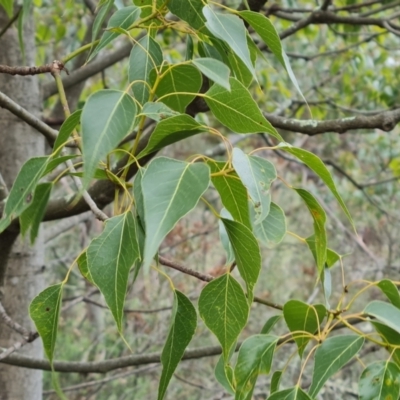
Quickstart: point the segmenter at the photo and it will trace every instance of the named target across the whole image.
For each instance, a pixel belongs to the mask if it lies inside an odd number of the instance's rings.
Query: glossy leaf
[[[192,27],[197,30],[199,30],[204,27],[205,19],[204,15],[202,14],[203,2],[202,0],[188,0],[184,1],[180,0],[170,0],[168,3],[168,7],[171,12],[181,19],[186,22]]]
[[[276,170],[272,163],[260,157],[246,155],[240,148],[234,148],[233,153],[232,164],[245,187],[246,187],[253,202],[256,215],[255,225],[259,224],[266,218],[270,211],[271,195],[269,190],[272,183],[276,178]]]
[[[20,221],[21,233],[24,237],[30,227],[30,238],[31,244],[33,244],[38,234],[40,225],[45,214],[46,209],[47,205],[53,185],[52,183],[40,183],[36,187],[31,205],[25,210],[21,213],[20,217]]]
[[[180,115],[179,113],[171,109],[163,103],[161,102],[147,102],[149,103],[145,103],[140,113],[140,115],[144,115],[152,119],[157,122],[159,122],[163,120],[171,117]]]
[[[314,335],[319,329],[326,314],[326,309],[322,304],[314,305],[309,305],[297,300],[290,300],[283,306],[283,316],[290,331],[294,333],[293,336],[298,348],[299,355],[302,356],[307,345],[311,338],[307,334],[302,335],[301,332],[305,332]]]
[[[311,397],[315,397],[328,379],[337,372],[359,352],[364,342],[364,338],[360,336],[348,335],[327,338],[317,349],[315,355],[315,361],[312,382],[309,390],[309,394]]]
[[[273,393],[269,398],[268,396],[268,400],[313,400],[312,397],[311,397],[298,386],[295,386],[295,387],[287,389],[277,392]]]
[[[137,224],[131,212],[127,212],[107,220],[103,231],[99,236],[92,240],[87,250],[87,267],[94,282],[104,296],[106,302],[112,313],[120,333],[122,329],[123,310],[127,288],[129,272],[134,263],[140,256],[137,229]]]
[[[251,230],[239,222],[226,219],[221,219],[224,225],[226,230],[235,255],[235,258],[239,272],[246,284],[248,293],[248,300],[250,304],[253,299],[253,295],[254,287],[258,279],[261,268],[261,256],[258,244]]]
[[[400,295],[396,285],[391,281],[386,279],[380,281],[377,285],[381,290],[387,297],[391,302],[392,304],[398,308],[400,308]]]
[[[235,395],[235,391],[233,385],[234,375],[233,377],[234,372],[232,368],[229,364],[225,364],[224,361],[224,357],[221,355],[219,359],[215,368],[215,376],[218,382],[224,387],[227,392],[233,396]]]
[[[92,59],[104,48],[116,38],[121,34],[115,31],[111,31],[110,29],[115,28],[120,28],[124,30],[128,29],[140,16],[141,11],[139,7],[133,6],[128,6],[118,10],[113,14],[109,20],[107,27],[108,30],[105,31],[102,36],[99,43],[90,56],[88,62]]]
[[[33,199],[35,188],[45,169],[48,162],[48,157],[35,157],[30,159],[23,165],[14,182],[4,207],[3,216],[0,222],[0,233],[6,229],[13,219],[19,217],[23,211],[27,209],[31,204]]]
[[[235,78],[231,77],[229,80],[231,88],[230,92],[219,85],[213,85],[207,92],[205,96],[205,101],[210,108],[214,115],[221,123],[237,133],[252,133],[265,132],[270,134],[280,140],[283,140],[279,134],[265,118],[247,88]]]
[[[135,83],[131,86],[134,97],[141,105],[148,101],[150,92],[149,83],[150,70],[159,67],[163,61],[163,55],[159,44],[152,38],[148,34],[136,42],[133,47],[130,54],[129,60],[128,75],[130,83],[134,82]]]
[[[244,23],[238,16],[230,14],[224,14],[215,12],[212,8],[207,5],[203,9],[203,14],[206,19],[206,26],[215,37],[222,40],[228,44],[228,45],[244,63],[250,72],[255,76],[255,72],[253,64],[251,60],[250,53],[247,43],[247,32]]]
[[[208,129],[200,124],[190,116],[185,114],[180,114],[163,120],[158,123],[151,135],[147,145],[137,156],[138,160],[146,155],[159,150],[171,144],[205,131]]]
[[[232,216],[234,220],[238,221],[250,228],[251,226],[249,216],[248,198],[247,191],[243,184],[235,172],[227,172],[229,173],[220,174],[215,176],[211,176],[212,183],[219,194],[222,203]],[[208,163],[212,174],[220,173],[226,167],[226,163],[210,160]]]
[[[282,315],[275,315],[271,317],[270,317],[264,325],[261,331],[261,334],[267,334],[271,331],[278,321],[282,319]]]
[[[372,301],[366,306],[364,310],[364,314],[374,317],[375,319],[391,328],[400,334],[400,310],[392,304],[387,303],[380,301]]]
[[[179,291],[175,291],[174,296],[174,302],[171,325],[168,336],[161,355],[161,361],[163,368],[160,380],[158,394],[158,400],[163,399],[171,378],[195,332],[197,325],[197,316],[195,308],[187,297]]]
[[[225,363],[227,363],[232,348],[235,344],[241,331],[247,322],[249,311],[249,307],[247,299],[240,284],[229,274],[225,274],[207,284],[201,293],[198,304],[200,316],[203,320],[208,328],[212,331],[219,341],[222,347]]]
[[[195,207],[198,201],[209,185],[210,175],[209,168],[204,164],[199,163],[191,164],[163,157],[152,160],[148,166],[141,183],[143,196],[146,233],[143,268],[148,268],[162,241],[165,237],[173,228],[178,221]]]
[[[283,372],[282,370],[278,370],[274,372],[271,378],[270,389],[270,393],[271,395],[279,390],[280,383]]]
[[[73,113],[65,120],[61,126],[57,137],[53,147],[53,152],[57,152],[61,150],[61,149],[69,140],[70,136],[72,132],[78,124],[80,120],[82,111],[80,108]]]
[[[314,221],[314,232],[315,254],[319,275],[322,276],[324,269],[326,261],[327,245],[327,238],[325,226],[326,218],[325,212],[311,193],[303,189],[293,189],[302,197],[306,204]]]
[[[132,131],[135,125],[136,113],[136,105],[133,98],[125,92],[114,90],[100,90],[91,95],[86,102],[83,110],[81,119],[82,129],[82,149],[84,165],[84,177],[83,184],[85,188],[88,186],[95,172],[99,162],[106,157],[107,154],[114,149],[125,136]]]
[[[155,93],[162,102],[172,109],[184,114],[187,105],[193,100],[200,89],[202,84],[202,78],[201,74],[197,68],[191,65],[181,65],[171,65],[163,67],[161,73],[161,77],[155,89]],[[156,73],[153,69],[150,74],[150,81],[153,87],[156,80]]]
[[[320,158],[312,153],[306,150],[294,147],[286,143],[280,143],[279,148],[293,155],[305,164],[318,175],[330,190],[337,200],[355,230],[354,223],[351,216],[338,191],[330,173]]]
[[[394,363],[387,361],[381,361],[379,362],[375,362],[367,366],[362,373],[359,384],[359,400],[381,400],[398,399],[400,396],[400,368]]]
[[[268,374],[270,371],[274,353],[278,338],[274,336],[261,334],[252,336],[244,341],[240,348],[237,361],[234,372],[235,380],[237,385],[236,390],[235,400],[245,400],[251,397],[259,374]]]
[[[258,240],[265,244],[269,247],[273,247],[281,242],[286,234],[287,229],[286,224],[286,218],[284,212],[278,205],[271,201],[269,212],[267,216],[261,223],[257,224],[253,223],[253,231]]]
[[[228,265],[233,263],[235,259],[235,257],[232,246],[229,239],[228,234],[222,220],[219,220],[219,231],[221,243],[226,253],[226,259],[225,264]],[[233,220],[233,219],[230,213],[224,208],[223,208],[220,213],[221,217],[226,219]]]
[[[192,60],[192,63],[207,77],[216,83],[224,88],[229,91],[230,87],[229,79],[230,71],[228,67],[222,62],[212,58],[201,58]]]
[[[37,330],[42,339],[44,350],[51,364],[53,360],[54,350],[56,341],[60,309],[62,295],[63,285],[64,284],[60,283],[47,288],[37,295],[31,302],[29,310],[30,316],[34,322]]]

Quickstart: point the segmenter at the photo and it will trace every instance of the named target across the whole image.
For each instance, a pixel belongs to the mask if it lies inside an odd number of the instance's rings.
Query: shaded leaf
[[[315,355],[315,362],[312,381],[309,391],[310,397],[315,397],[328,379],[338,371],[359,352],[364,342],[364,338],[360,336],[348,335],[327,338],[317,349]]]
[[[267,334],[271,331],[278,321],[282,319],[282,315],[275,315],[271,317],[270,317],[264,325],[261,331],[261,334]]]
[[[377,285],[381,290],[388,298],[391,302],[392,304],[398,308],[400,308],[400,295],[396,285],[391,281],[387,279],[385,279],[380,281]]]
[[[283,306],[283,316],[288,327],[291,332],[295,332],[293,336],[298,348],[299,355],[302,356],[307,345],[311,338],[309,335],[301,335],[300,332],[306,332],[314,335],[319,329],[326,314],[326,309],[322,304],[314,305],[309,305],[297,300],[290,300]]]
[[[271,395],[279,390],[280,383],[283,372],[282,370],[278,370],[274,372],[271,378],[270,389],[270,393]]]
[[[100,90],[91,95],[86,102],[83,110],[81,119],[82,129],[82,149],[84,165],[84,175],[83,184],[85,188],[88,186],[96,170],[98,164],[109,152],[113,150],[126,135],[132,131],[135,125],[136,113],[137,108],[133,98],[125,92],[114,90]]]
[[[30,240],[32,244],[33,244],[38,234],[40,225],[45,214],[46,209],[47,205],[53,185],[52,183],[44,183],[36,185],[36,187],[31,205],[25,210],[21,213],[20,217],[20,221],[21,233],[24,237],[30,227]]]
[[[128,277],[130,270],[134,263],[140,256],[137,229],[137,224],[131,212],[126,213],[110,218],[105,222],[105,226],[103,232],[91,242],[87,250],[87,268],[95,284],[99,289],[103,295],[107,304],[111,311],[116,322],[119,332],[122,332],[122,322],[124,305],[128,282]]]
[[[248,294],[248,300],[250,304],[253,299],[253,291],[261,269],[261,256],[258,244],[251,230],[239,222],[226,219],[222,219],[235,255],[237,266],[241,276],[246,283]]]
[[[381,400],[398,399],[400,394],[400,368],[394,363],[387,361],[381,361],[379,362],[375,362],[367,366],[362,373],[359,384],[359,396],[360,400]]]
[[[49,160],[49,161],[46,165],[46,167],[42,174],[42,178],[51,172],[60,165],[68,160],[70,160],[77,157],[77,155],[72,154],[70,155],[60,156]],[[71,175],[74,173],[70,173]]]
[[[106,1],[100,2],[97,8],[96,12],[96,16],[93,24],[92,31],[92,42],[94,42],[97,38],[104,22],[109,12],[110,12],[114,5],[114,0],[108,0]],[[93,46],[92,49],[93,51]]]
[[[193,100],[200,89],[202,84],[202,76],[198,69],[191,65],[182,65],[178,64],[163,67],[160,75],[161,77],[155,89],[155,93],[161,101],[171,108],[181,113],[184,113],[187,105]],[[150,74],[150,80],[152,87],[155,84],[157,75],[156,71],[152,70]]]
[[[365,308],[363,312],[366,314],[375,318],[380,322],[386,325],[394,330],[400,334],[400,311],[398,308],[391,304],[376,300],[369,303]]]
[[[159,384],[158,397],[159,400],[163,399],[170,380],[172,376],[195,332],[197,325],[197,316],[195,308],[187,297],[179,291],[175,291],[174,296],[174,302],[171,325],[168,336],[161,355],[161,361],[163,368]]]
[[[230,90],[230,85],[229,80],[230,70],[225,64],[218,60],[211,58],[201,58],[192,60],[193,64],[207,77],[213,81],[217,84],[223,87],[227,90]]]
[[[268,396],[268,400],[313,400],[312,397],[311,397],[298,386],[295,386],[295,387],[287,389],[277,392],[273,393],[269,398]]]
[[[233,375],[234,373],[232,368],[229,364],[225,364],[223,355],[222,354],[219,358],[219,359],[215,368],[215,376],[217,380],[225,389],[228,393],[234,396],[235,395],[235,391],[233,385],[234,376]]]
[[[195,135],[201,132],[207,131],[208,128],[200,124],[190,116],[186,114],[180,114],[163,120],[158,123],[151,135],[147,145],[137,156],[138,160],[146,155],[161,149],[171,144]]]
[[[31,205],[33,199],[35,188],[39,180],[42,176],[48,162],[48,157],[34,157],[25,162],[17,176],[11,189],[5,205],[2,218],[0,221],[0,233],[6,229],[13,219],[19,217],[23,211]]]
[[[63,283],[60,283],[47,288],[37,295],[32,301],[29,308],[30,315],[42,340],[45,352],[51,364],[53,363],[54,350],[56,341],[62,293],[63,287]]]
[[[400,336],[398,332],[391,328],[379,322],[375,321],[370,321],[376,330],[385,342],[389,344],[386,349],[389,353],[393,361],[400,367]]]
[[[274,336],[258,334],[247,338],[240,347],[237,361],[234,372],[236,384],[237,382],[235,400],[245,400],[251,397],[259,374],[268,374],[270,371],[274,353],[278,338]]]
[[[229,80],[231,88],[230,92],[219,85],[214,85],[209,89],[205,95],[205,100],[216,118],[224,125],[230,129],[238,133],[252,133],[265,132],[270,134],[279,140],[283,140],[279,134],[265,118],[247,88],[235,78],[231,77]]]
[[[198,201],[209,185],[210,175],[209,168],[204,164],[199,163],[191,164],[163,157],[160,157],[151,161],[147,168],[141,183],[143,197],[146,232],[146,239],[145,243],[143,268],[148,268],[162,241],[165,237],[173,228],[178,221],[195,207]]]
[[[143,196],[141,182],[146,170],[146,168],[141,167],[143,168],[139,168],[135,176],[133,184],[133,192],[135,204],[135,207],[136,213],[143,228],[145,228],[144,209]]]
[[[87,279],[91,284],[95,285],[89,269],[88,268],[87,259],[87,255],[86,251],[82,253],[77,260],[77,264],[80,271],[83,277]]]
[[[249,306],[245,295],[239,283],[229,274],[225,274],[207,284],[201,293],[198,304],[200,316],[203,320],[208,328],[212,331],[219,341],[222,347],[225,363],[227,363],[232,348],[236,342],[239,335],[247,322],[249,311]]]
[[[235,257],[232,246],[229,240],[228,234],[226,230],[222,220],[219,220],[219,231],[221,243],[226,253],[226,259],[225,264],[229,265],[233,263],[235,259]],[[226,219],[233,220],[233,219],[230,213],[224,208],[223,208],[220,213],[221,217]]]
[[[180,115],[179,113],[171,109],[163,103],[161,102],[148,102],[146,103],[145,103],[140,113],[140,115],[144,115],[152,119],[157,122],[159,122],[165,119],[175,116]]]
[[[57,137],[53,147],[53,152],[58,153],[61,149],[69,140],[70,136],[72,132],[78,124],[80,120],[82,111],[80,108],[73,113],[65,120],[61,126]]]
[[[168,7],[170,11],[178,17],[186,22],[195,29],[199,30],[204,27],[205,19],[202,13],[202,9],[204,4],[202,0],[188,0],[184,1],[180,0],[170,0],[168,3]]]
[[[150,70],[159,67],[163,61],[163,55],[159,44],[152,38],[148,34],[136,42],[131,51],[129,59],[128,73],[129,81],[130,83],[134,82],[131,88],[134,97],[141,105],[148,101],[150,92],[149,83]]]

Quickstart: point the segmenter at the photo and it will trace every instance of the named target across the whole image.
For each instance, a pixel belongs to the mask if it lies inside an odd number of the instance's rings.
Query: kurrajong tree
[[[215,2],[203,0],[136,0],[132,3],[103,0],[96,4],[85,0],[86,12],[94,14],[85,30],[85,43],[54,61],[27,68],[22,65],[0,65],[0,72],[20,81],[41,73],[48,76],[42,82],[42,96],[48,111],[53,106],[51,117],[38,118],[0,90],[0,106],[42,134],[49,144],[48,151],[26,161],[11,186],[1,184],[0,257],[0,277],[5,276],[9,252],[18,233],[34,244],[42,222],[71,218],[90,210],[103,227],[88,243],[83,243],[61,280],[36,294],[25,313],[33,319],[37,332],[22,327],[0,302],[1,330],[5,325],[21,334],[22,338],[0,352],[0,362],[12,366],[51,371],[57,396],[64,397],[56,372],[104,373],[118,369],[155,363],[161,363],[157,392],[145,397],[163,399],[180,360],[220,355],[214,374],[224,391],[237,399],[251,399],[261,375],[267,375],[262,399],[317,399],[329,379],[357,358],[363,366],[358,392],[361,399],[398,399],[400,392],[400,297],[396,281],[385,279],[357,282],[348,281],[345,251],[329,246],[327,210],[320,194],[329,191],[342,213],[334,212],[332,218],[343,218],[344,230],[368,254],[369,249],[357,234],[356,225],[331,172],[343,176],[381,210],[362,185],[339,166],[294,143],[290,132],[311,136],[327,133],[392,131],[400,119],[400,109],[396,107],[397,85],[381,91],[379,77],[369,79],[379,96],[356,90],[364,85],[363,76],[356,83],[342,73],[348,62],[362,71],[364,59],[350,52],[361,48],[380,53],[382,77],[390,80],[390,61],[384,51],[400,37],[400,27],[394,22],[399,14],[398,1],[337,1],[270,3],[260,0]],[[55,360],[54,355],[61,344],[56,333],[68,329],[68,323],[59,328],[60,312],[69,305],[62,298],[77,279],[85,283],[86,294],[74,296],[72,302],[90,301],[90,296],[100,292],[126,348],[123,356],[99,361],[78,362]],[[277,245],[289,234],[307,247],[314,260],[315,282],[322,296],[318,303],[296,296],[278,305],[273,292],[267,297],[258,294],[257,281],[271,273],[264,261],[265,246]],[[151,287],[153,279],[167,280],[172,301],[168,330],[160,353],[142,354],[130,344],[132,332],[125,330],[126,297],[139,283]],[[181,220],[200,207],[208,211],[219,228],[220,241],[226,253],[223,264],[213,276],[158,251],[162,243]],[[272,201],[277,188],[299,198],[308,217],[304,231],[293,233],[287,229],[285,213],[289,204]],[[31,11],[31,1],[14,8],[12,0],[0,0],[9,20],[0,30],[0,34],[22,32]],[[186,157],[160,155],[168,146],[194,136],[203,137],[208,149]],[[250,329],[254,302],[276,312],[257,333]],[[199,324],[209,330],[220,345],[209,347],[190,347]],[[88,79],[128,56],[112,83]],[[284,167],[293,163],[306,167],[311,181],[320,183],[317,187],[302,183]],[[195,296],[185,292],[185,285],[177,285],[172,270],[179,270],[179,278],[203,281]],[[47,360],[25,356],[23,352],[34,340],[42,340]],[[360,355],[370,348],[386,350],[372,363],[363,363]],[[380,299],[359,301],[360,295],[376,288]],[[325,70],[327,76],[310,87],[306,80]],[[25,53],[27,35],[20,35],[20,54]],[[338,48],[325,48],[321,41],[334,41]],[[56,116],[62,123],[58,130],[51,127]],[[295,363],[300,366],[295,375],[288,367]],[[254,138],[244,146],[238,144],[243,138]],[[340,92],[346,103],[337,103]],[[47,99],[56,94],[58,103]],[[331,95],[323,91],[327,85]]]

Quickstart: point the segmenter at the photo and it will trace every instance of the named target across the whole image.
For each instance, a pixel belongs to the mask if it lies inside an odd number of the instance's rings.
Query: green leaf
[[[7,199],[4,209],[2,218],[0,221],[0,233],[6,229],[13,219],[19,217],[23,211],[31,205],[33,199],[35,188],[39,180],[42,176],[48,162],[48,157],[34,157],[25,162],[17,176]]]
[[[391,304],[380,301],[371,301],[365,308],[363,312],[366,314],[375,318],[380,322],[386,325],[394,330],[400,334],[400,311],[398,308]]]
[[[215,376],[218,382],[224,387],[227,392],[233,396],[235,395],[235,392],[233,384],[233,379],[234,379],[233,375],[234,373],[232,368],[229,364],[225,365],[223,356],[222,354],[219,358],[219,359],[215,368]]]
[[[158,400],[163,399],[171,378],[195,332],[197,325],[197,316],[195,308],[187,297],[182,293],[178,291],[175,291],[174,296],[174,302],[171,325],[168,336],[161,355],[161,361],[163,368],[160,380],[158,392]]]
[[[249,87],[253,80],[253,75],[248,69],[242,60],[229,48],[225,53],[226,54],[226,58],[225,62],[229,65],[232,72],[235,78],[239,81],[247,88]]]
[[[103,232],[98,237],[92,240],[87,250],[87,268],[95,284],[104,296],[105,300],[113,315],[120,333],[122,332],[122,325],[123,311],[128,282],[128,277],[130,270],[134,263],[140,256],[137,229],[137,224],[131,212],[125,213],[106,220]]]
[[[165,0],[133,0],[133,3],[141,8],[141,19],[143,19],[149,17],[153,12],[153,5],[154,7],[154,4],[158,11],[165,2]],[[162,24],[162,22],[157,18],[152,18],[140,23],[142,24],[140,25],[147,26],[158,26]],[[165,14],[166,9],[164,9],[163,12]]]
[[[77,260],[77,264],[80,271],[83,277],[87,279],[91,284],[95,285],[89,269],[88,268],[87,259],[87,255],[86,251],[82,253]]]
[[[329,171],[324,164],[321,159],[312,153],[306,150],[298,148],[292,146],[287,143],[280,143],[279,148],[293,155],[305,164],[318,175],[331,191],[339,203],[342,209],[346,215],[355,230],[355,226],[351,216],[348,210],[336,188],[335,184]]]
[[[190,116],[186,114],[180,114],[163,120],[158,123],[151,135],[147,145],[137,156],[137,160],[149,154],[159,150],[171,144],[195,135],[201,132],[207,131],[208,128],[200,124]]]
[[[150,92],[149,81],[150,71],[162,64],[163,60],[163,55],[159,44],[152,38],[148,35],[146,35],[137,42],[133,47],[130,54],[128,71],[129,81],[130,83],[134,82],[135,83],[131,86],[134,97],[141,105],[148,101]]]
[[[333,250],[327,248],[327,251],[325,268],[331,268],[336,262],[340,260],[340,255]],[[311,237],[306,238],[306,242],[309,248],[312,253],[315,260],[317,262],[316,254],[315,249],[315,235],[309,236]]]
[[[108,23],[107,28],[108,30],[104,32],[101,38],[99,43],[90,56],[88,62],[94,58],[97,54],[111,42],[120,35],[120,32],[112,31],[109,29],[116,28],[120,28],[124,30],[128,29],[140,16],[141,11],[139,7],[133,6],[129,6],[118,10],[112,15]]]
[[[240,16],[246,20],[262,39],[288,73],[289,77],[296,89],[305,101],[304,95],[301,90],[291,67],[289,59],[283,49],[281,43],[278,33],[269,19],[260,13],[244,10],[239,12]]]
[[[188,213],[197,205],[198,201],[209,185],[210,178],[209,177],[210,173],[207,165],[199,163],[191,164],[163,157],[151,161],[147,168],[141,183],[143,195],[146,236],[143,267],[146,270],[150,265],[162,241],[180,219]]]
[[[258,239],[269,247],[272,247],[280,243],[283,239],[285,235],[287,230],[286,223],[286,218],[284,212],[278,205],[271,201],[269,213],[266,218],[258,224],[253,223],[253,233]],[[252,206],[251,208],[252,212],[254,209]]]
[[[0,0],[0,5],[3,7],[7,14],[10,19],[13,15],[14,0]]]
[[[287,389],[277,392],[273,393],[269,398],[268,396],[268,400],[314,400],[298,386],[295,386],[295,387]]]
[[[51,172],[60,165],[64,163],[68,160],[70,160],[77,157],[77,155],[75,154],[69,154],[71,155],[60,156],[49,160],[44,171],[43,170],[42,177],[43,177],[50,173]]]
[[[325,226],[326,218],[325,212],[311,193],[303,189],[297,188],[293,189],[302,197],[306,204],[314,221],[314,230],[315,256],[320,277],[322,277],[326,261],[327,247],[327,238]]]
[[[360,336],[350,335],[345,335],[327,338],[317,349],[315,355],[315,362],[312,382],[309,392],[310,397],[315,397],[328,379],[337,372],[359,352],[364,342],[364,338]]]
[[[278,321],[282,319],[282,315],[275,315],[271,317],[270,317],[264,325],[261,331],[261,334],[267,334],[271,331]]]
[[[101,5],[101,1],[97,9],[97,13],[93,24],[92,31],[92,42],[94,42],[97,38],[104,22],[107,16],[113,7],[114,5],[114,0],[109,0],[104,2]],[[94,47],[92,46],[91,52],[92,51]]]
[[[182,115],[177,112],[171,109],[163,103],[161,102],[149,102],[145,103],[139,115],[144,115],[152,119],[157,122],[159,122],[163,120],[174,116],[180,115]]]
[[[45,352],[51,364],[53,363],[54,350],[57,336],[57,332],[59,317],[62,294],[63,287],[63,283],[60,283],[47,288],[37,295],[31,302],[29,310],[30,315],[35,324],[37,330],[42,339]]]
[[[201,58],[192,60],[192,63],[207,77],[216,83],[224,88],[229,91],[230,87],[229,79],[230,71],[226,65],[220,61],[212,58]]]
[[[144,211],[144,206],[142,189],[141,182],[146,170],[146,168],[139,168],[135,176],[133,184],[133,192],[135,204],[135,207],[136,213],[139,218],[140,223],[144,228],[145,226]]]
[[[299,355],[302,356],[307,345],[311,338],[309,335],[301,335],[301,332],[305,332],[314,335],[319,329],[326,314],[326,308],[320,304],[313,306],[297,300],[290,300],[283,306],[283,316],[290,331],[294,333],[293,336],[298,348]]]
[[[237,361],[234,372],[235,380],[237,384],[235,400],[245,400],[251,397],[259,374],[268,374],[270,371],[274,353],[278,338],[274,336],[258,334],[247,338],[240,347]]]
[[[232,348],[235,344],[241,331],[245,326],[247,322],[249,311],[249,306],[246,297],[240,284],[229,274],[225,274],[207,284],[201,293],[198,304],[200,316],[203,320],[208,328],[212,331],[219,341],[222,347],[225,363],[227,363]]]
[[[265,159],[255,156],[248,156],[243,151],[238,148],[233,148],[233,154],[232,163],[243,184],[247,189],[252,200],[253,201],[256,215],[255,225],[259,224],[266,218],[270,211],[271,195],[269,190],[272,183],[277,177],[274,165]]]
[[[398,366],[400,366],[400,336],[398,332],[391,328],[379,322],[375,321],[370,321],[376,330],[385,342],[389,344],[386,349],[389,353],[393,361],[395,361]]]
[[[86,102],[83,109],[81,121],[82,125],[82,149],[84,165],[84,172],[83,187],[87,188],[95,172],[99,162],[111,151],[114,149],[125,136],[132,131],[135,125],[136,113],[136,105],[133,98],[125,92],[114,90],[100,90],[91,95]]]
[[[190,34],[187,34],[186,39],[186,48],[185,61],[188,61],[193,59],[194,49],[194,45],[192,37]]]
[[[203,9],[203,14],[206,18],[206,26],[215,37],[222,40],[228,44],[228,45],[244,63],[250,72],[255,76],[255,72],[253,64],[251,60],[250,53],[247,42],[247,31],[243,22],[238,16],[230,14],[223,14],[214,12],[212,8],[207,5]]]
[[[53,152],[57,154],[68,141],[72,132],[78,124],[80,120],[82,111],[80,108],[73,113],[65,120],[61,126],[57,137],[53,147]]]
[[[197,30],[200,30],[204,27],[205,19],[202,13],[202,9],[204,4],[202,0],[188,0],[184,1],[180,0],[170,0],[168,3],[168,7],[170,11],[178,17],[186,22],[192,27]]]
[[[235,255],[236,262],[241,276],[246,283],[248,294],[248,300],[250,304],[253,299],[253,295],[254,287],[258,279],[261,268],[261,256],[258,244],[251,230],[239,222],[226,219],[222,219]]]
[[[387,361],[378,361],[380,362],[375,362],[367,366],[362,373],[359,384],[359,396],[360,400],[381,400],[398,399],[400,394],[400,368],[394,363]]]
[[[200,89],[202,84],[202,76],[198,69],[191,65],[186,65],[176,64],[174,65],[168,65],[163,67],[160,75],[161,77],[155,89],[155,93],[161,101],[171,108],[181,113],[184,113],[187,105],[193,100]],[[156,83],[157,71],[153,70],[150,73],[150,80],[152,87]]]
[[[381,290],[388,298],[391,302],[392,304],[398,308],[400,308],[400,297],[399,292],[396,285],[391,281],[387,279],[385,279],[380,281],[377,285]]]
[[[228,173],[212,176],[211,177],[211,181],[221,198],[221,202],[228,211],[232,215],[233,219],[240,222],[249,228],[251,227],[249,215],[248,200],[247,191],[243,184],[235,172],[228,172]],[[212,174],[218,173],[224,170],[227,163],[210,160],[206,163],[209,165]]]
[[[270,393],[271,395],[279,390],[280,383],[283,372],[282,370],[278,370],[274,372],[271,378],[270,389]]]
[[[53,185],[52,183],[44,183],[36,185],[36,187],[31,205],[25,210],[21,213],[20,217],[20,221],[21,233],[24,237],[30,227],[30,240],[32,244],[33,244],[38,234],[40,225],[45,214],[46,209],[47,205]]]
[[[254,133],[265,132],[270,134],[279,140],[283,140],[279,134],[265,118],[258,107],[255,101],[246,87],[235,78],[231,77],[229,80],[231,88],[230,92],[219,85],[214,85],[209,89],[205,95],[205,101],[215,116],[221,123],[237,133]]]
[[[235,257],[232,246],[229,240],[228,234],[222,221],[223,220],[219,220],[219,231],[221,243],[226,253],[226,259],[225,264],[228,265],[233,263],[235,259]],[[233,220],[232,215],[224,208],[223,208],[220,213],[221,217],[226,219]]]

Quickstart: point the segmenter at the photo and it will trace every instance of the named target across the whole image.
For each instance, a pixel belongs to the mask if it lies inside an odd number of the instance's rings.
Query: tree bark
[[[6,231],[0,237],[0,287],[2,303],[8,315],[15,321],[30,330],[34,329],[28,310],[31,301],[43,288],[43,273],[44,255],[43,244],[40,235],[34,247],[29,246],[28,240],[22,241],[15,232]],[[21,167],[26,160],[32,157],[44,154],[44,140],[42,136],[25,123],[6,110],[0,108],[0,171],[9,190]],[[8,366],[0,363],[0,400],[42,400],[42,372]],[[23,62],[16,29],[13,25],[0,39],[0,64],[12,66],[35,65],[35,51],[34,30],[32,18],[28,17],[24,27],[24,39],[26,58],[26,64]],[[37,76],[13,76],[0,74],[0,86],[1,90],[22,106],[39,117],[41,109],[41,100]],[[12,330],[0,321],[0,347],[7,348],[21,340],[20,335]],[[42,345],[39,339],[23,347],[23,354],[35,357],[42,357]],[[0,29],[6,25],[8,18],[0,6]]]

